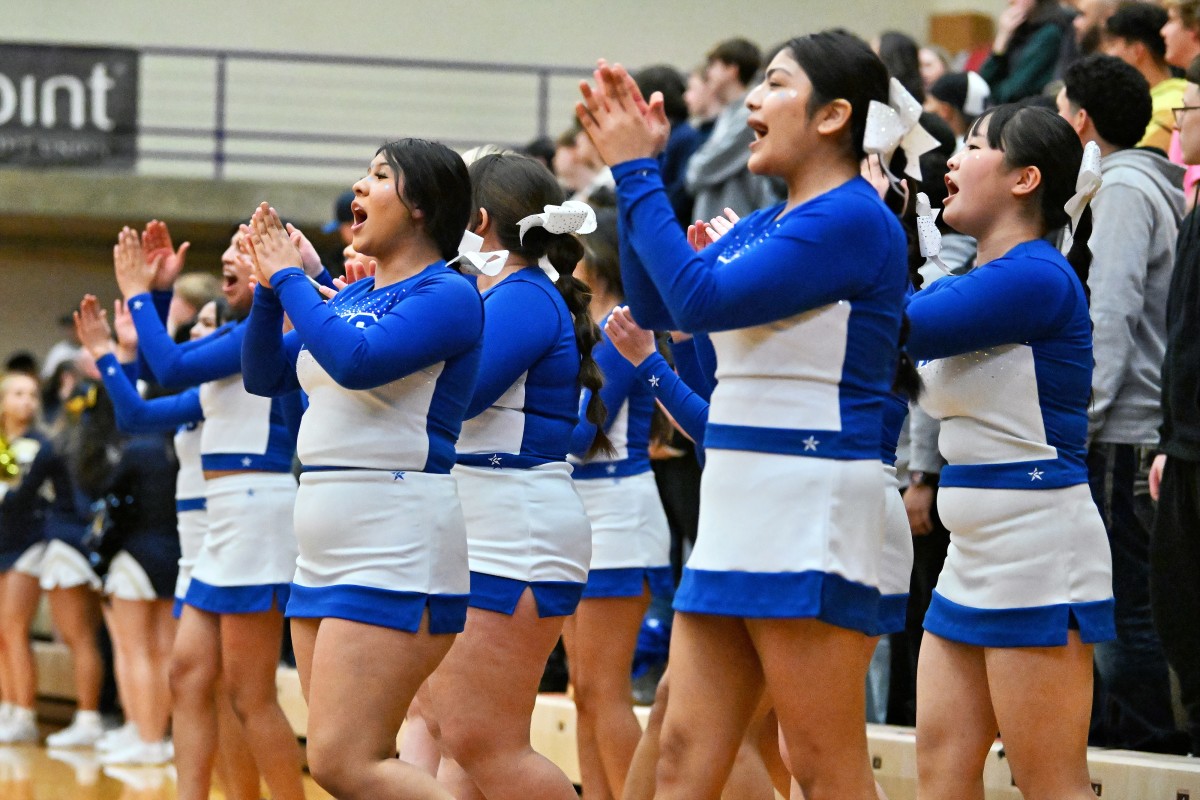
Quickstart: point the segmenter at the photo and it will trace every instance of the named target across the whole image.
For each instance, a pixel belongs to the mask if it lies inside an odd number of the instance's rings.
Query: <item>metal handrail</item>
[[[273,141],[298,143],[379,144],[378,136],[233,129],[227,128],[228,66],[231,61],[250,61],[354,67],[414,69],[489,74],[524,75],[536,78],[537,136],[546,136],[550,129],[550,80],[555,77],[584,77],[591,73],[582,67],[519,63],[455,61],[451,60],[277,52],[247,49],[149,46],[138,49],[142,56],[213,59],[215,71],[215,90],[212,128],[176,126],[141,126],[141,133],[169,138],[212,137],[213,147],[211,155],[189,152],[147,149],[140,150],[139,157],[150,159],[193,161],[212,160],[213,178],[224,178],[226,165],[232,163],[268,163],[339,167],[359,165],[359,160],[331,157],[303,157],[228,153],[227,145],[232,141]],[[481,143],[476,141],[441,139],[451,147],[467,147]]]

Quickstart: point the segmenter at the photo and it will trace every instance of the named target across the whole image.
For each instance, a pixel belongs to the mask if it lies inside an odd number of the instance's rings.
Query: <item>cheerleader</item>
[[[97,357],[97,366],[115,410],[118,426],[128,434],[161,434],[174,431],[174,447],[178,468],[175,479],[175,501],[178,559],[175,570],[174,600],[168,614],[180,617],[192,567],[207,530],[203,474],[200,458],[200,437],[204,419],[197,388],[189,388],[178,394],[146,400],[139,395],[132,380],[136,372],[137,337],[128,309],[118,300],[114,305],[114,324],[117,330],[117,349],[113,348],[106,320],[94,300],[86,297],[78,316],[78,339]],[[132,702],[125,702],[127,721],[122,728],[109,732],[96,745],[106,763],[145,763],[170,759],[170,749],[160,745],[168,717],[157,717],[152,706],[148,707],[144,686],[133,685],[122,689],[123,697],[133,695]],[[259,797],[260,778],[226,694],[218,689],[215,695],[219,727],[217,768],[226,796],[240,800]],[[174,642],[175,627],[162,618],[168,609],[155,608],[157,634],[148,643],[158,651],[149,660],[152,671],[162,668],[164,707],[169,717],[170,699],[166,668]],[[227,308],[222,298],[202,304],[188,333],[193,342],[215,331],[223,324]],[[124,626],[134,637],[143,633],[145,627],[136,624]],[[150,721],[138,722],[136,704]],[[133,571],[135,584],[145,584],[140,575]],[[113,602],[113,617],[118,614],[118,604]],[[166,574],[160,565],[157,574]]]
[[[719,366],[705,438],[707,461],[702,485],[699,535],[678,592],[671,647],[672,695],[664,720],[657,798],[717,798],[744,729],[764,690],[773,698],[794,775],[807,797],[873,798],[874,790],[865,737],[865,676],[879,619],[879,563],[883,546],[886,488],[879,462],[883,409],[894,375],[906,280],[906,239],[899,222],[859,173],[869,105],[888,101],[888,72],[864,42],[844,32],[825,32],[791,40],[780,50],[747,100],[754,137],[749,165],[752,172],[780,177],[788,186],[788,201],[743,218],[718,243],[694,254],[672,216],[653,155],[668,131],[658,97],[647,105],[623,70],[602,64],[576,112],[616,177],[623,233],[637,257],[621,260],[633,314],[643,326],[710,332]]]
[[[565,458],[578,420],[581,384],[594,394],[584,413],[595,426],[605,421],[598,393],[603,381],[591,351],[601,335],[589,313],[587,287],[571,275],[584,250],[571,231],[587,225],[591,211],[585,206],[562,206],[562,190],[549,170],[532,159],[512,153],[490,153],[470,163],[473,210],[470,229],[482,239],[483,256],[506,250],[506,262],[487,266],[476,282],[483,298],[485,320],[480,373],[458,444],[454,471],[466,524],[472,587],[465,629],[429,681],[435,725],[443,752],[449,757],[438,776],[457,798],[575,798],[578,794],[560,769],[530,747],[530,720],[546,661],[560,637],[564,619],[575,612],[587,578],[592,546],[592,532]],[[606,448],[609,439],[599,434],[593,449]]]
[[[36,741],[38,736],[35,711],[36,669],[29,636],[30,628],[40,598],[39,567],[44,548],[43,531],[46,501],[33,481],[25,480],[46,439],[36,429],[39,407],[37,378],[23,373],[10,373],[0,379],[0,744]]]
[[[649,445],[656,401],[649,385],[634,379],[634,370],[605,336],[592,354],[605,378],[599,394],[608,412],[603,428],[582,415],[572,437],[571,451],[576,465],[573,476],[592,527],[592,560],[582,600],[574,616],[564,625],[564,642],[577,711],[577,742],[584,793],[619,798],[642,731],[631,708],[631,667],[640,627],[652,595],[670,597],[673,588],[669,554],[670,532],[650,463]],[[614,212],[603,209],[597,213],[598,229],[586,238],[577,276],[591,288],[591,317],[603,328],[610,312],[624,300]],[[601,431],[611,440],[612,452],[593,452]],[[585,388],[580,408],[586,408],[595,393]]]
[[[470,586],[465,526],[453,476],[455,445],[479,368],[483,315],[479,292],[444,263],[455,256],[471,214],[470,182],[463,159],[441,144],[408,138],[383,146],[354,188],[354,250],[378,262],[374,276],[355,281],[327,303],[299,269],[300,256],[274,212],[264,205],[254,215],[250,240],[259,282],[243,352],[247,389],[267,396],[303,388],[310,398],[297,443],[304,469],[294,514],[300,551],[289,606],[297,664],[308,703],[308,762],[315,780],[333,795],[348,799],[389,797],[450,798],[432,776],[393,756],[396,736],[416,691],[442,660],[465,623]],[[281,338],[284,311],[296,330]]]
[[[291,468],[299,401],[296,393],[272,401],[247,394],[241,380],[241,342],[247,330],[243,318],[252,303],[250,264],[240,252],[241,233],[235,233],[222,257],[223,292],[235,319],[202,339],[176,346],[163,325],[177,267],[164,264],[171,255],[169,242],[163,252],[143,250],[138,234],[126,227],[113,251],[117,280],[137,329],[139,352],[158,381],[167,386],[196,386],[204,420],[200,447],[208,528],[191,574],[171,661],[175,753],[181,799],[207,798],[217,746],[217,709],[212,700],[221,681],[246,735],[247,746],[275,798],[302,798],[300,754],[291,728],[278,703],[274,678],[281,646],[283,612],[297,553],[290,523],[296,488]]]
[[[1045,109],[1003,106],[982,116],[949,164],[945,223],[979,241],[978,267],[966,275],[945,277],[914,296],[907,309],[913,327],[908,346],[914,357],[929,360],[921,369],[926,390],[920,404],[942,422],[940,449],[950,464],[942,471],[937,508],[951,535],[949,552],[927,614],[919,662],[917,700],[918,792],[924,799],[983,797],[983,763],[999,729],[1016,784],[1025,798],[1093,798],[1085,755],[1092,695],[1092,644],[1114,638],[1110,553],[1103,523],[1089,493],[1085,456],[1092,363],[1091,330],[1086,290],[1091,222],[1087,190],[1074,195],[1082,157],[1080,142],[1069,124]],[[1071,223],[1075,237],[1066,259],[1043,237]],[[1099,156],[1077,183],[1098,189]]]

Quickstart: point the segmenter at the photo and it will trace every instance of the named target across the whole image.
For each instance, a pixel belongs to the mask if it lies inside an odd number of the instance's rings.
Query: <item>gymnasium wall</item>
[[[313,140],[286,143],[250,139],[227,142],[227,149],[244,160],[227,163],[223,182],[213,184],[212,135],[141,135],[141,151],[190,152],[192,160],[142,159],[132,176],[0,170],[0,274],[7,290],[0,319],[0,356],[24,347],[40,355],[61,335],[54,321],[90,288],[108,299],[116,294],[109,268],[111,242],[121,224],[138,224],[155,215],[170,220],[179,237],[196,241],[190,266],[214,270],[229,223],[266,198],[310,230],[327,217],[331,199],[358,176],[378,142],[395,135],[419,135],[451,141],[526,142],[537,133],[537,78],[531,75],[229,61],[226,74],[226,126],[232,130],[308,132]],[[1005,0],[763,0],[744,7],[673,0],[608,0],[597,2],[420,0],[337,2],[287,1],[255,6],[229,0],[183,2],[40,0],[4,3],[2,41],[132,47],[223,48],[333,56],[431,59],[575,67],[584,74],[599,55],[634,66],[663,61],[685,69],[699,63],[706,49],[722,38],[741,34],[766,45],[795,34],[841,24],[867,37],[893,27],[924,40],[930,14],[958,11],[999,12]],[[140,122],[143,127],[204,128],[213,124],[216,77],[211,57],[146,55],[141,64]],[[548,81],[549,132],[553,135],[570,123],[578,78],[567,74]],[[258,156],[283,157],[287,163],[249,163]]]

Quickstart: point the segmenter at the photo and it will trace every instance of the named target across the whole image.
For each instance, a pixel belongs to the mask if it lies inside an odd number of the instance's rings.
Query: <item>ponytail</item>
[[[922,391],[922,382],[915,364],[906,349],[906,345],[910,332],[910,321],[906,313],[902,315],[899,339],[899,356],[895,375],[891,391],[904,395],[911,400],[917,399]]]
[[[1071,246],[1066,258],[1081,283],[1085,297],[1090,305],[1090,291],[1088,280],[1092,258],[1092,253],[1088,245],[1093,229],[1093,217],[1090,203],[1083,211],[1073,237]]]
[[[555,264],[551,255],[552,263],[561,275],[555,285],[561,294],[573,319],[576,342],[580,358],[579,383],[581,387],[590,390],[590,398],[584,414],[587,421],[596,426],[596,434],[586,453],[586,457],[592,458],[598,455],[612,456],[617,452],[603,427],[607,417],[607,410],[600,394],[603,383],[603,374],[593,355],[594,348],[601,340],[601,331],[590,316],[589,307],[591,293],[587,285],[572,275],[569,268]]]

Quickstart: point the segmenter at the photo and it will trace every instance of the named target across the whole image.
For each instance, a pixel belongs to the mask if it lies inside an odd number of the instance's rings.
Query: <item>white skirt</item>
[[[470,586],[465,525],[453,475],[367,470],[332,470],[304,472],[295,508],[295,522],[299,551],[287,615],[302,618],[333,617],[413,632],[419,629],[425,610],[429,611],[431,633],[454,633],[463,629]]]
[[[1087,484],[1056,489],[1028,490],[941,487],[938,497],[938,513],[951,534],[948,554],[925,619],[925,629],[946,639],[979,646],[1020,647],[1066,645],[1069,629],[1076,628],[1085,644],[1114,638],[1111,552],[1105,529]]]
[[[102,583],[85,554],[60,539],[53,539],[48,542],[41,560],[39,577],[41,588],[46,591],[72,588],[80,586],[87,586],[94,590],[100,590]]]
[[[13,564],[12,569],[35,578],[40,578],[42,567],[47,546],[46,542],[38,542],[27,548]]]
[[[152,601],[158,599],[153,585],[147,573],[140,563],[126,551],[119,551],[112,560],[104,580],[104,593],[118,599],[136,601]]]
[[[880,602],[880,563],[884,546],[886,482],[879,460],[838,460],[710,448],[702,480],[698,536],[674,604],[678,611],[758,618],[812,618],[870,634],[878,633]]]
[[[531,588],[541,616],[564,616],[573,613],[587,580],[592,551],[592,529],[567,463],[558,462],[527,469],[487,468],[459,465],[453,469],[466,526],[471,582],[471,606],[512,615],[525,588]]]
[[[879,634],[897,633],[905,629],[914,555],[911,529],[900,491],[895,467],[884,464],[883,468],[885,477],[885,526],[882,556],[879,567],[879,586],[881,598]]]
[[[266,611],[286,603],[289,583],[295,570],[297,549],[292,525],[297,485],[291,474],[254,472],[230,475],[205,482],[208,529],[193,567],[186,597],[187,604],[212,613],[249,613]]]
[[[191,579],[191,575],[208,530],[208,518],[206,509],[177,511],[177,525],[181,555],[178,563],[179,568],[174,595],[181,602],[186,596]]]
[[[592,533],[591,567],[583,597],[613,597],[641,595],[647,582],[653,594],[670,596],[671,590],[670,551],[670,530],[652,471],[635,475],[576,480],[575,485],[590,521]]]

